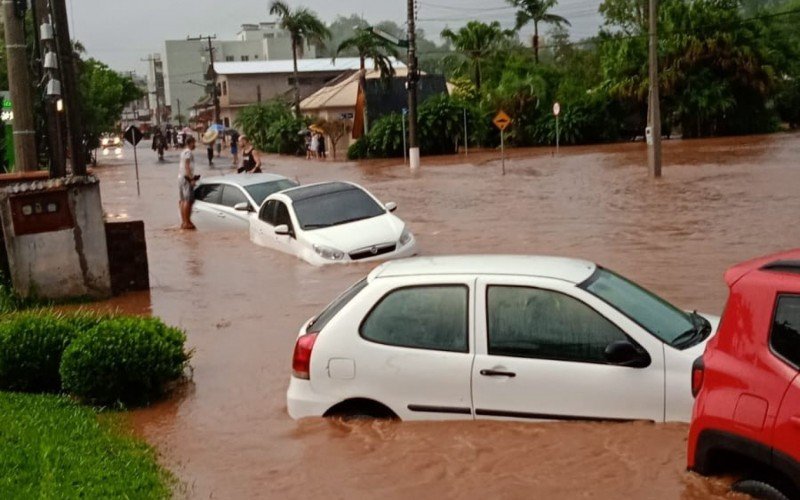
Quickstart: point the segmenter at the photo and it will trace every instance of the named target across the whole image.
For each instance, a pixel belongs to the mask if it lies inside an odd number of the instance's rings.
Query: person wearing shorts
[[[198,177],[194,173],[194,156],[193,152],[196,146],[196,142],[195,138],[190,136],[186,140],[186,147],[180,157],[178,182],[179,186],[179,203],[181,219],[181,229],[186,230],[192,230],[197,229],[191,221],[191,213],[193,204],[195,199],[194,194],[194,189],[195,183]]]

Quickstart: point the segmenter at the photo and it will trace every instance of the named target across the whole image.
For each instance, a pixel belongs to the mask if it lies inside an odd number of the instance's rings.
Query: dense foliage
[[[309,118],[297,118],[288,104],[279,100],[274,100],[263,104],[253,105],[245,108],[240,112],[236,121],[236,125],[251,141],[258,150],[272,153],[287,154],[294,154],[303,153],[305,148],[303,133],[310,123]]]
[[[559,137],[562,145],[627,140],[643,136],[647,118],[648,76],[647,0],[604,0],[599,7],[605,24],[597,36],[579,41],[569,40],[568,21],[552,14],[554,0],[509,0],[517,9],[519,26],[540,22],[551,26],[543,42],[531,50],[529,42],[501,30],[499,24],[472,21],[457,30],[445,29],[442,34],[448,45],[436,50],[445,65],[447,79],[454,85],[452,106],[438,110],[450,116],[437,115],[439,126],[429,127],[423,104],[419,112],[421,147],[423,154],[451,151],[456,141],[463,144],[460,121],[467,109],[470,143],[496,148],[500,137],[490,120],[501,109],[514,120],[505,133],[508,144],[523,146],[554,144],[557,128],[552,111],[553,102],[560,102]],[[659,14],[660,41],[658,46],[663,133],[691,137],[771,132],[782,124],[794,128],[800,126],[800,31],[795,28],[800,18],[800,0],[661,0]],[[401,117],[387,116],[375,123],[368,135],[349,148],[350,158],[402,155]]]
[[[120,428],[121,420],[114,414],[104,414],[101,419],[95,409],[79,406],[64,396],[38,395],[0,392],[0,498],[9,499],[101,498],[162,499],[170,498],[174,479],[158,465],[155,451]]]
[[[0,390],[32,392],[66,392],[91,402],[103,404],[117,403],[138,404],[159,396],[168,383],[181,377],[190,355],[184,350],[185,336],[180,330],[166,326],[157,318],[106,316],[85,312],[62,314],[42,309],[33,309],[27,311],[4,314],[0,319]]]
[[[61,387],[59,368],[64,350],[74,337],[75,332],[71,325],[55,314],[27,312],[13,315],[10,319],[0,322],[0,389],[25,392],[58,392]]]
[[[109,404],[120,402],[124,404],[141,404],[161,395],[167,383],[180,377],[188,361],[188,354],[184,351],[185,335],[180,330],[166,326],[156,318],[118,317],[103,321],[93,328],[77,336],[69,345],[64,352],[60,370],[64,390],[92,403]]]
[[[116,124],[125,106],[130,102],[140,98],[143,94],[130,77],[121,75],[100,61],[91,58],[78,63],[79,90],[84,132],[89,140],[89,146],[93,148],[99,146],[99,138],[102,133],[116,129]]]
[[[420,142],[419,146],[422,154],[433,155],[454,153],[463,139],[463,115],[466,104],[446,95],[429,98],[419,108],[418,121]],[[383,117],[374,124],[369,133],[351,146],[348,151],[348,158],[353,159],[366,158],[403,157],[403,120],[406,119],[403,115],[395,113]],[[476,121],[474,108],[468,107],[468,120]]]

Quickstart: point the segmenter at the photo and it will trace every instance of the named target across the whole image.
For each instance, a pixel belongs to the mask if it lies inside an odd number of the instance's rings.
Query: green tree
[[[89,147],[97,147],[100,134],[114,129],[124,108],[128,103],[141,98],[144,94],[130,77],[121,75],[100,61],[91,58],[78,61],[78,74],[79,96],[81,104],[84,133],[89,140]]]
[[[460,73],[465,67],[469,67],[473,76],[476,88],[480,92],[482,83],[482,65],[496,53],[499,43],[508,36],[507,32],[501,29],[500,23],[495,21],[490,24],[486,24],[478,21],[471,21],[454,33],[450,28],[445,28],[441,33],[441,37],[452,43],[455,53],[447,58]]]
[[[336,49],[334,59],[346,51],[353,50],[357,53],[360,60],[360,69],[365,70],[365,63],[367,58],[372,59],[374,65],[374,69],[380,70],[382,77],[392,77],[395,73],[391,58],[398,59],[399,55],[395,47],[385,40],[377,37],[370,32],[364,29],[358,29],[353,36],[342,41]]]
[[[270,4],[269,14],[278,16],[280,27],[289,32],[291,40],[293,63],[294,106],[296,115],[300,117],[300,92],[297,59],[301,54],[306,43],[313,43],[317,45],[324,45],[324,40],[330,38],[330,33],[328,29],[315,13],[304,7],[299,7],[293,10],[284,1],[276,0]]]
[[[570,22],[563,17],[550,12],[551,8],[557,5],[557,0],[507,0],[508,3],[518,9],[516,16],[516,29],[518,30],[527,24],[532,21],[534,25],[533,49],[536,62],[539,62],[539,23],[559,25],[564,24],[571,26]]]

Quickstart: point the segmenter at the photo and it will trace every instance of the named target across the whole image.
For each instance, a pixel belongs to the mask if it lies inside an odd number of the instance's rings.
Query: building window
[[[228,91],[227,82],[222,82],[222,95],[227,95]]]
[[[232,56],[226,56],[226,62],[232,62],[234,61],[234,57]]]
[[[227,128],[230,127],[230,119],[226,117],[223,122],[224,122],[224,126]]]
[[[241,61],[245,62],[249,61],[249,56],[243,56],[245,55],[241,56]]]

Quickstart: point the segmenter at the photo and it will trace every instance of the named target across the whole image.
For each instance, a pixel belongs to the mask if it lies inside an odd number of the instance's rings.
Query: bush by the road
[[[172,479],[167,471],[159,467],[154,450],[121,430],[115,415],[106,413],[101,420],[93,409],[79,406],[62,396],[21,394],[0,392],[0,498],[14,499],[29,498],[129,498],[153,499],[169,498]]]
[[[83,321],[76,316],[74,322],[67,321],[64,316],[42,311],[29,311],[9,315],[0,322],[0,389],[27,392],[58,392],[61,388],[59,369],[64,350],[74,337]],[[80,315],[88,319],[89,315]]]
[[[265,152],[283,154],[297,154],[305,150],[304,136],[300,133],[305,130],[310,123],[308,119],[295,117],[289,104],[279,100],[274,100],[266,103],[248,106],[241,110],[236,121],[236,126],[240,128],[241,132],[248,137],[256,148]]]
[[[179,378],[182,374],[190,356],[184,349],[185,336],[182,331],[168,326],[156,318],[117,317],[108,319],[76,337],[69,345],[64,353],[60,370],[64,390],[92,403],[103,404],[140,404],[145,403],[162,394],[166,384]]]

